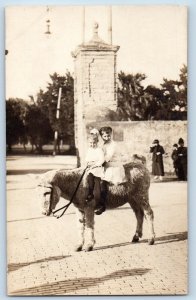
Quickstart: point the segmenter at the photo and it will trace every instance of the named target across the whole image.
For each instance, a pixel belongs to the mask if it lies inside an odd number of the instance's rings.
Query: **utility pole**
[[[60,105],[62,90],[61,86],[59,89],[58,98],[57,104],[56,117],[57,121],[59,119],[60,109]],[[56,149],[58,137],[58,131],[56,130],[54,134],[54,145],[53,156],[57,155],[56,154]]]
[[[112,6],[110,6],[112,5],[108,6],[108,40],[109,44],[113,45],[112,44]]]
[[[83,6],[82,10],[83,8],[82,13],[82,43],[85,44],[85,6]]]

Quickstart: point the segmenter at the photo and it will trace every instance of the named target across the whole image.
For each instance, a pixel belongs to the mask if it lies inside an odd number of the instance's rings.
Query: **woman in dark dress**
[[[181,137],[178,142],[178,148],[177,152],[178,158],[178,179],[181,180],[186,181],[187,179],[187,147],[184,146],[184,141]]]
[[[173,149],[171,157],[173,161],[173,168],[174,166],[176,176],[178,177],[178,168],[179,170],[178,163],[178,146],[179,145],[175,144],[173,145]]]
[[[158,178],[162,181],[163,179],[164,173],[163,156],[164,152],[165,154],[164,148],[159,144],[159,140],[155,139],[153,142],[151,147],[150,148],[150,153],[152,153],[152,174],[155,176],[154,179],[158,179]]]

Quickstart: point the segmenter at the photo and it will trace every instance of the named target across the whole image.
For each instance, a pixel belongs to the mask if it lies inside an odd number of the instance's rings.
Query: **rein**
[[[57,219],[63,216],[66,211],[73,201],[74,198],[76,194],[81,182],[86,171],[88,167],[88,165],[84,170],[79,180],[75,190],[68,204],[54,211],[53,214]],[[61,210],[64,209],[61,215],[59,216],[55,216],[54,214],[59,211]]]

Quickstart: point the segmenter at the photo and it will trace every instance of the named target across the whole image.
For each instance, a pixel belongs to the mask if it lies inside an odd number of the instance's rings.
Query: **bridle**
[[[45,198],[47,195],[50,195],[50,199],[51,200],[52,195],[53,191],[53,186],[51,185],[46,186],[42,184],[39,184],[38,187],[42,187],[43,189],[43,187],[52,190],[50,191],[44,192],[43,196],[44,195]],[[50,201],[49,210],[50,213],[51,211],[51,201]]]
[[[68,204],[54,211],[53,212],[53,217],[54,215],[57,219],[58,219],[63,216],[66,211],[73,201],[78,189],[81,182],[88,167],[88,165],[84,170],[79,180],[75,190]],[[62,215],[56,216],[55,215],[55,213],[63,209],[64,209],[62,213],[60,214]]]

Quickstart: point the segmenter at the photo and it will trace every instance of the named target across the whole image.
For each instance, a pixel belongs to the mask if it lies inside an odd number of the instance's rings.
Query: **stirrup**
[[[96,210],[95,211],[96,216],[97,215],[101,215],[106,209],[104,205],[100,207]]]

